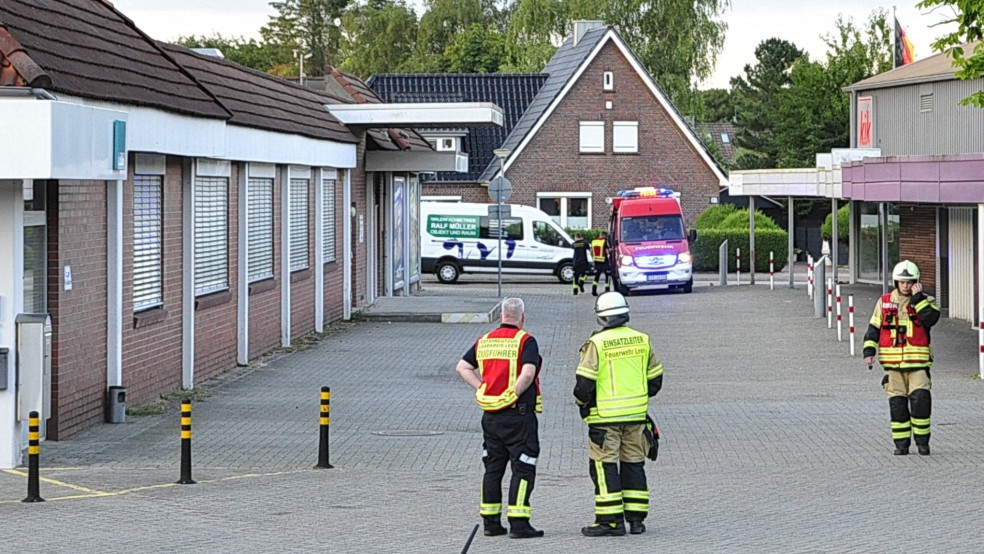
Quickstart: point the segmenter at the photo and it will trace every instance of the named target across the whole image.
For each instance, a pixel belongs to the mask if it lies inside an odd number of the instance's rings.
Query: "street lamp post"
[[[498,262],[497,292],[497,296],[501,301],[502,295],[502,228],[502,217],[503,195],[499,194],[497,197],[498,211],[498,248],[497,246]],[[504,160],[511,154],[511,150],[499,148],[493,151],[494,155],[500,160],[500,177],[505,180],[504,167]]]

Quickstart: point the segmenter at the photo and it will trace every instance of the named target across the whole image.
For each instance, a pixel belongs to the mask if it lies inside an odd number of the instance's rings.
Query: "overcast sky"
[[[822,58],[826,50],[820,36],[835,32],[835,21],[839,13],[852,18],[859,27],[863,26],[872,10],[882,7],[891,13],[892,5],[874,0],[825,0],[821,2],[807,2],[799,0],[732,0],[732,8],[723,15],[729,26],[724,47],[718,58],[715,74],[701,88],[727,87],[729,78],[742,73],[744,65],[754,62],[754,49],[761,41],[773,37],[785,39],[808,51],[814,59]],[[217,32],[227,36],[244,36],[248,38],[259,38],[258,31],[274,12],[266,0],[114,0],[115,6],[152,37],[162,40],[171,40],[183,35],[209,35]],[[915,8],[916,0],[896,4],[896,15],[914,45],[917,60],[932,55],[931,42],[944,31],[939,27],[929,27],[945,18],[945,13],[925,13]]]

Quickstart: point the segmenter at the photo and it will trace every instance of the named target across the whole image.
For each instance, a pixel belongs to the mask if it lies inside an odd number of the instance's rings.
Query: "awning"
[[[503,109],[494,104],[486,102],[468,103],[402,103],[330,104],[325,106],[329,112],[347,126],[380,127],[401,127],[418,128],[479,127],[502,126],[504,122]]]

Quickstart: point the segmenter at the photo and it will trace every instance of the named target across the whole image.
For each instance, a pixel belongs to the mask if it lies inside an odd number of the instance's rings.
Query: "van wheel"
[[[621,283],[619,282],[617,285],[617,291],[624,296],[627,297],[630,295],[630,289]]]
[[[436,270],[436,274],[439,281],[448,284],[455,283],[458,279],[461,273],[457,264],[451,261],[439,262]]]
[[[572,263],[568,262],[563,262],[558,268],[556,273],[558,278],[562,283],[569,284],[573,282],[574,276],[574,271]]]

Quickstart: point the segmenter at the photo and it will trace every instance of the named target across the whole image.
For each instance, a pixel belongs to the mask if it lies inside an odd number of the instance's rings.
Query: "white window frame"
[[[605,142],[604,121],[579,121],[579,152],[584,153],[605,153]]]
[[[248,220],[247,225],[248,240],[247,267],[247,278],[250,283],[274,278],[274,178],[258,177],[251,175],[248,180],[247,185]]]
[[[311,204],[310,183],[310,178],[292,178],[289,182],[289,203],[290,215],[289,219],[290,247],[290,271],[292,272],[309,268],[310,264],[309,248],[310,244],[309,216]],[[298,217],[302,212],[304,217]]]
[[[335,229],[337,220],[336,199],[336,194],[338,181],[337,177],[327,177],[322,179],[322,245],[323,263],[336,262],[336,238]]]
[[[559,221],[552,216],[549,216],[564,229],[568,228],[568,219],[569,199],[576,198],[581,199],[585,198],[588,200],[587,205],[587,225],[583,228],[592,229],[593,199],[593,194],[590,192],[538,192],[536,195],[536,208],[539,209],[539,201],[541,198],[550,199],[561,199]]]
[[[163,162],[159,169],[142,164],[138,154],[136,168],[141,173],[135,173],[133,181],[133,216],[134,220],[133,235],[134,240],[133,253],[133,312],[138,312],[163,306],[163,197],[164,179]],[[147,190],[152,187],[157,190]]]
[[[603,91],[614,91],[613,76],[613,71],[605,71],[603,74]]]
[[[638,121],[613,121],[613,153],[638,153]]]
[[[196,297],[229,290],[229,177],[197,174],[195,178],[194,187],[195,214],[194,227],[194,280]]]

